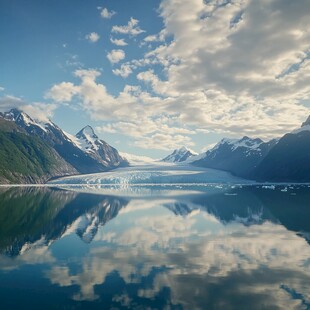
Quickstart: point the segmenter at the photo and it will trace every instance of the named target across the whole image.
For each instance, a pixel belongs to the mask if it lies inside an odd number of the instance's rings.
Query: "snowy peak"
[[[98,137],[91,126],[87,125],[81,130],[76,134],[74,141],[78,146],[80,148],[84,151],[88,153],[93,153],[97,151],[98,151],[99,147],[102,143],[99,139]]]
[[[30,134],[38,135],[40,138],[46,137],[44,138],[50,137],[52,132],[58,132],[59,137],[66,139],[68,138],[60,128],[54,123],[50,120],[44,120],[44,121],[34,118],[30,116],[26,113],[18,109],[14,108],[8,112],[0,113],[0,116],[9,121],[15,122],[18,126],[24,129]]]
[[[173,153],[162,159],[162,161],[167,162],[175,162],[173,163],[179,162],[183,162],[189,159],[190,157],[198,155],[198,154],[191,150],[183,146],[179,149],[174,150]]]
[[[232,151],[234,151],[239,148],[245,148],[252,151],[260,151],[260,147],[263,142],[264,144],[264,141],[258,138],[252,139],[246,136],[244,136],[244,137],[238,140],[239,139],[229,139],[225,138],[220,141],[214,148],[209,151],[212,152],[218,150],[221,146],[225,145],[230,147]]]
[[[76,134],[76,137],[79,138],[90,139],[88,140],[98,139],[98,137],[95,133],[93,129],[90,125],[88,125],[86,126]]]
[[[98,137],[91,126],[87,125],[74,136],[68,135],[75,144],[76,146],[103,165],[107,167],[117,167],[121,165],[127,166],[128,164],[127,160],[123,159],[119,154],[117,150],[111,146],[106,142]]]
[[[272,147],[279,141],[273,140],[266,142],[258,138],[252,139],[246,136],[242,138],[240,139],[223,139],[213,148],[205,153],[200,159],[193,162],[194,165],[201,166],[214,169],[218,169],[228,171],[238,176],[244,177],[248,177],[248,175],[264,158]]]
[[[49,122],[44,123],[34,119],[24,112],[15,108],[13,109],[12,109],[8,112],[4,112],[4,113],[0,115],[5,119],[9,121],[15,122],[17,124],[23,127],[31,127],[35,126],[36,128],[45,132],[47,131],[46,128],[49,125],[53,125],[51,124],[53,123]]]

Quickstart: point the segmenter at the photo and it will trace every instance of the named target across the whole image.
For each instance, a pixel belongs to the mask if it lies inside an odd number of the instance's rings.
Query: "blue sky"
[[[175,148],[186,145],[198,152],[207,148],[223,137],[259,136],[266,140],[280,135],[298,126],[309,115],[310,71],[309,59],[310,39],[309,1],[301,0],[297,2],[274,0],[253,1],[249,0],[194,0],[185,2],[180,0],[115,0],[111,1],[59,0],[0,0],[0,60],[1,64],[0,85],[0,109],[5,110],[17,106],[38,119],[50,118],[65,130],[73,134],[87,124],[92,125],[101,137],[120,150],[131,153],[159,157],[165,155]]]

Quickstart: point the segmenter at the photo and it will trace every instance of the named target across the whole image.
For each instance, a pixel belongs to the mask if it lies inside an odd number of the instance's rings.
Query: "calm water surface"
[[[80,192],[78,187],[71,190],[51,188],[0,188],[0,309],[215,309],[310,309],[310,187],[298,185],[289,187],[278,186],[274,189],[260,186],[232,187],[226,186],[174,188],[136,188],[131,190],[141,195],[117,195],[112,191],[103,191],[97,188],[95,193]]]

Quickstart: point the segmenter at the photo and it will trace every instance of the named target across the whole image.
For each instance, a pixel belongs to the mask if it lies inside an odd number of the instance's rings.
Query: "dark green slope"
[[[77,171],[69,165],[49,146],[38,138],[27,135],[26,133],[12,122],[0,119],[0,183],[39,183],[47,181],[49,178],[63,175],[72,174]]]

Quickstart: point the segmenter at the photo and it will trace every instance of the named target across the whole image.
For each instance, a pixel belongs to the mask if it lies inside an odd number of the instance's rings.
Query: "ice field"
[[[114,185],[128,186],[133,185],[156,184],[202,184],[206,183],[235,184],[248,184],[254,182],[237,177],[236,177],[227,172],[218,170],[196,167],[186,164],[175,164],[155,163],[152,164],[116,169],[112,171],[101,173],[74,176],[66,177],[50,181],[49,184],[65,184]]]

